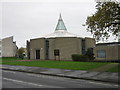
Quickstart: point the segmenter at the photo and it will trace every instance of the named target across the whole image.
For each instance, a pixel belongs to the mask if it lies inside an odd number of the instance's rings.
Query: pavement
[[[2,65],[2,69],[5,70],[17,71],[31,73],[46,75],[56,76],[61,77],[71,78],[78,79],[90,80],[99,81],[113,83],[119,83],[118,78],[119,80],[118,75],[118,73],[106,72],[89,71],[77,70],[72,70],[62,69],[46,68],[37,67],[23,66],[6,65],[5,65]]]

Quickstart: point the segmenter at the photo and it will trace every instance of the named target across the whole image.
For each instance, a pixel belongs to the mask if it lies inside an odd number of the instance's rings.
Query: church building
[[[74,54],[85,54],[85,52],[86,52],[88,48],[94,48],[95,44],[96,43],[94,38],[89,38],[87,37],[83,38],[78,35],[73,34],[69,32],[68,31],[65,25],[61,16],[62,15],[60,15],[57,25],[54,32],[50,34],[46,35],[43,37],[32,39],[29,40],[31,41],[27,41],[27,55],[29,59],[33,59],[50,60],[72,60],[72,59],[71,55]]]

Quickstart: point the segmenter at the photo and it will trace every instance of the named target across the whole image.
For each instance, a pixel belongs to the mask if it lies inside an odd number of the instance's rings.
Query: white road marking
[[[44,86],[42,85],[33,83],[27,82],[22,81],[13,79],[6,78],[2,78],[9,81],[11,81],[20,83],[24,84],[23,83],[32,85],[42,87],[40,86]]]
[[[17,73],[13,71],[8,71],[2,70],[3,72],[12,73]]]
[[[1,68],[8,68],[6,67],[2,67],[4,66],[0,67]]]
[[[88,83],[99,84],[106,85],[110,85],[111,87],[111,84],[109,84],[97,82],[91,82],[91,81]],[[116,85],[112,84],[114,86],[118,87],[118,85]]]
[[[37,77],[47,78],[54,79],[61,79],[59,80],[63,79],[66,80],[64,79],[68,80],[69,78],[60,77],[54,76],[41,75],[32,74],[28,74],[26,75]]]

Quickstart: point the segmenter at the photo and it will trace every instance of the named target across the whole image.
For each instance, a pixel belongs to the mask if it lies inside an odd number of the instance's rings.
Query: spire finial
[[[62,19],[61,12],[60,15],[59,19]]]

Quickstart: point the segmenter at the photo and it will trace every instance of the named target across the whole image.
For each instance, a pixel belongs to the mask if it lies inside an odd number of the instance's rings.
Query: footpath
[[[26,66],[22,66],[6,65],[1,65],[3,70],[8,70],[17,71],[31,73],[46,75],[50,75],[55,76],[64,77],[77,79],[81,79],[90,80],[99,81],[113,83],[119,83],[118,78],[119,80],[118,75],[118,73],[106,72],[91,71],[75,70],[60,69],[48,68],[34,67]]]

